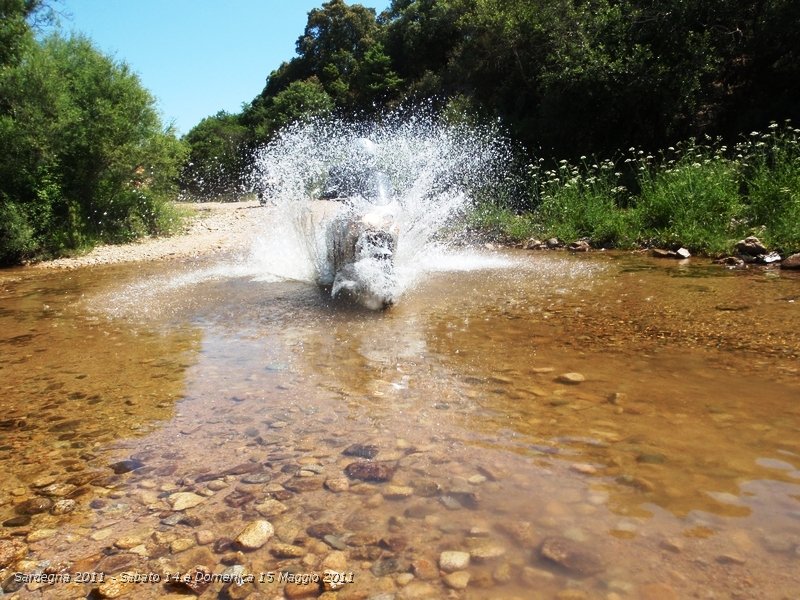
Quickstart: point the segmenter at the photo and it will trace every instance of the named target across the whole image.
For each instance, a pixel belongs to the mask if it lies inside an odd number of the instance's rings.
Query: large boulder
[[[750,236],[736,243],[736,249],[738,254],[748,256],[753,256],[766,255],[768,251],[761,241],[756,236]]]

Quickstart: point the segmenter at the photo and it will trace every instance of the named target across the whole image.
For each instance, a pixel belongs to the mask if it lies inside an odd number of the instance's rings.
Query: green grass
[[[542,168],[542,159],[528,166],[532,192],[528,203],[532,210],[519,214],[499,203],[483,203],[471,216],[471,225],[506,240],[518,241],[556,237],[566,242],[587,238],[593,246],[613,248],[655,247],[670,248],[686,247],[695,253],[710,255],[730,254],[736,241],[748,235],[756,235],[770,248],[786,254],[800,251],[800,130],[773,124],[766,133],[755,132],[731,149],[712,139],[700,144],[693,140],[664,150],[657,157],[633,148],[617,160],[591,161],[583,157],[578,165],[563,160],[551,169]]]

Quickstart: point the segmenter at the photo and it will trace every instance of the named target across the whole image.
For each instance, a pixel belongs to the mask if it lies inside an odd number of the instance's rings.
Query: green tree
[[[188,159],[181,176],[181,187],[195,197],[209,199],[237,192],[241,187],[246,158],[246,146],[248,139],[248,130],[240,121],[239,116],[220,111],[215,115],[204,119],[182,138],[189,148]]]
[[[12,215],[19,235],[7,236],[0,243],[0,261],[9,262],[37,253],[60,253],[101,241],[116,241],[147,233],[156,233],[167,226],[168,212],[164,201],[174,190],[184,149],[171,130],[163,130],[152,98],[128,67],[99,53],[86,38],[54,35],[24,51],[18,65],[0,72],[0,90],[7,105],[0,114],[0,136],[5,151],[0,155],[0,196],[5,214]]]

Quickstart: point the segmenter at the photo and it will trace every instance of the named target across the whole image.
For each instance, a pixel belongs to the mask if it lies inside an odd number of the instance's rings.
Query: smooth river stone
[[[235,540],[241,547],[247,550],[255,550],[262,547],[274,534],[274,529],[271,523],[265,520],[257,520],[248,524],[238,535]]]
[[[585,376],[580,373],[574,372],[569,372],[559,375],[557,378],[557,382],[567,384],[578,384],[585,381]]]
[[[445,551],[440,554],[439,561],[439,565],[442,570],[449,573],[464,570],[469,565],[470,559],[470,553],[459,551]]]
[[[191,492],[179,492],[169,495],[168,501],[174,511],[180,511],[197,506],[198,505],[206,500],[206,498]]]

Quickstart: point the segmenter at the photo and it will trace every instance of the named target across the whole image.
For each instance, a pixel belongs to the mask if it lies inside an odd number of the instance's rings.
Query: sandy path
[[[191,203],[179,205],[196,211],[196,216],[190,217],[183,232],[169,237],[144,238],[133,243],[114,245],[99,245],[83,256],[61,258],[36,264],[35,268],[52,269],[72,269],[85,266],[155,260],[191,258],[230,252],[238,249],[247,244],[257,230],[263,225],[264,210],[257,201],[229,203]]]

